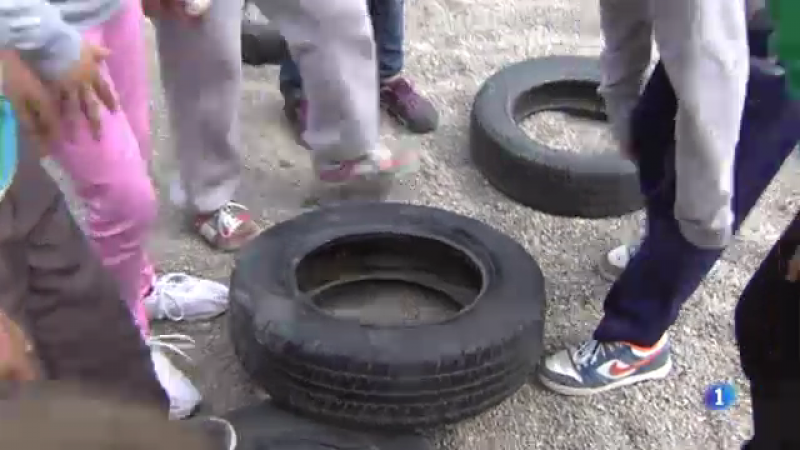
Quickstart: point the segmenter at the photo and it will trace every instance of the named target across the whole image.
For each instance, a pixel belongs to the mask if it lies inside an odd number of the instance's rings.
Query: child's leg
[[[379,74],[381,82],[390,80],[398,76],[403,69],[404,63],[404,48],[403,50],[405,25],[404,8],[404,0],[369,0],[368,4],[375,40]]]
[[[14,182],[0,204],[0,308],[20,323],[31,338],[35,352],[40,359],[44,378],[77,382],[91,387],[107,389],[136,401],[153,402],[167,410],[167,398],[156,377],[150,355],[120,297],[118,285],[103,267],[69,212],[63,196],[54,182],[45,172],[29,148],[20,152],[20,161]]]
[[[303,78],[303,88],[309,103],[308,126],[303,139],[313,151],[315,160],[329,162],[356,160],[377,151],[379,138],[378,81],[376,76],[375,47],[365,0],[342,0],[319,2],[311,0],[257,0],[256,5],[278,28],[286,40],[292,57]]]
[[[260,228],[245,207],[232,201],[239,182],[242,167],[239,153],[239,106],[242,72],[241,37],[242,1],[213,1],[201,20],[189,22],[168,17],[153,21],[157,31],[161,75],[178,158],[179,176],[173,179],[170,196],[173,202],[189,211],[196,232],[215,248],[226,251],[236,250],[260,233]]]
[[[279,79],[280,91],[285,96],[292,91],[298,90],[302,90],[302,79],[298,67],[291,57],[283,60],[280,66]]]
[[[383,109],[399,123],[414,133],[428,133],[437,128],[439,119],[438,114],[432,102],[416,89],[409,80],[402,75],[404,63],[405,0],[369,0],[369,8],[374,32],[380,81],[380,102]]]
[[[149,163],[152,155],[151,132],[149,107],[150,91],[147,73],[147,51],[143,28],[144,17],[140,0],[127,0],[125,8],[103,26],[103,41],[112,52],[106,60],[109,76],[114,84],[119,104],[138,143],[141,154],[145,162]],[[142,297],[150,291],[155,275],[152,264],[147,263],[141,273],[140,291]]]
[[[111,53],[105,60],[108,70],[108,74],[114,84],[119,104],[138,143],[143,159],[149,161],[152,153],[149,105],[150,93],[147,69],[147,50],[143,27],[144,17],[140,0],[123,0],[124,6],[120,12],[102,26],[102,40]]]
[[[307,102],[302,91],[302,78],[300,74],[299,69],[294,61],[291,57],[287,57],[282,62],[280,66],[279,79],[279,85],[280,91],[284,99],[284,113],[289,123],[292,127],[295,133],[295,137],[300,145],[307,146],[301,138],[307,127]]]
[[[787,281],[789,262],[800,244],[800,214],[791,223],[766,257],[743,291],[736,308],[735,329],[743,371],[750,381],[752,402],[754,435],[747,450],[776,450],[800,447],[800,438],[795,431],[797,403],[800,399],[800,283]]]
[[[134,85],[144,77],[134,73],[146,70],[142,65],[144,58],[134,51],[126,53],[127,48],[114,48],[110,44],[119,45],[127,39],[127,44],[139,48],[135,42],[142,40],[141,29],[132,23],[140,20],[138,1],[128,0],[123,10],[109,21],[85,33],[84,38],[99,44],[109,46],[112,54],[117,53],[115,68],[119,67],[119,58],[125,58],[127,75],[115,80],[104,66],[104,74],[121,102],[121,109],[113,113],[101,108],[102,133],[99,140],[95,140],[89,131],[87,124],[78,111],[72,112],[71,119],[64,125],[71,126],[73,139],[61,142],[53,152],[53,156],[69,174],[80,197],[85,201],[88,211],[88,233],[105,266],[111,270],[119,281],[123,298],[134,312],[138,325],[145,335],[148,331],[148,325],[142,302],[142,279],[152,277],[152,270],[145,256],[145,239],[155,218],[157,207],[156,198],[148,173],[148,168],[137,138],[137,130],[142,137],[146,132],[146,112],[142,112],[135,99],[141,101],[142,89]],[[126,112],[130,110],[134,116],[130,120]],[[115,38],[106,43],[106,35]],[[117,81],[122,83],[117,91]]]

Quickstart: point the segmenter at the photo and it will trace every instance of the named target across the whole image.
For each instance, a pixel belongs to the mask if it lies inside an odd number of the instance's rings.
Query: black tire
[[[258,22],[245,19],[242,21],[241,42],[242,62],[247,65],[252,66],[277,65],[290,56],[284,39],[277,29],[264,22]]]
[[[239,254],[232,276],[230,316],[233,346],[247,373],[270,394],[276,404],[319,420],[338,425],[400,430],[454,423],[492,408],[514,393],[523,385],[541,356],[545,302],[544,280],[539,266],[517,242],[481,222],[438,209],[404,204],[372,203],[317,210],[270,228]],[[355,277],[365,272],[378,279],[405,279],[448,293],[465,309],[441,322],[403,326],[364,325],[353,319],[337,318],[316,306],[300,286],[307,286],[311,276],[332,282],[338,277],[329,271],[335,266]],[[317,259],[302,259],[311,252],[319,252]],[[338,251],[329,246],[332,242],[344,242]],[[360,255],[349,262],[342,257],[348,254]],[[300,261],[318,261],[309,266]]]
[[[601,79],[595,58],[567,56],[551,56],[524,61],[507,67],[488,78],[478,93],[472,106],[470,143],[472,158],[478,169],[495,188],[513,200],[538,211],[558,216],[592,218],[616,217],[639,210],[644,206],[635,165],[615,153],[592,152],[584,154],[557,150],[530,138],[518,125],[521,120],[537,112],[558,111],[599,120],[606,120],[602,98],[595,92]]]

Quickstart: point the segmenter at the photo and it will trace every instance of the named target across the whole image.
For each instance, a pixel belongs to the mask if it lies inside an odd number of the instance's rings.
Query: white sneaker
[[[609,281],[613,281],[620,276],[631,259],[638,249],[640,242],[620,245],[608,251],[598,265],[598,270],[602,277]]]
[[[155,283],[152,292],[144,299],[144,303],[148,318],[152,320],[165,319],[176,321],[197,321],[211,319],[225,312],[228,308],[228,287],[220,283],[210,280],[198,278],[184,273],[171,273],[160,277]]]
[[[615,281],[622,273],[628,264],[640,247],[641,241],[637,241],[632,243],[620,245],[607,252],[598,265],[598,271],[602,277],[611,282]],[[709,271],[710,276],[720,267],[720,262],[718,259]]]
[[[170,360],[164,353],[163,349],[168,349],[189,360],[191,359],[181,349],[193,346],[194,341],[190,337],[183,335],[164,335],[150,338],[147,343],[151,349],[151,356],[157,377],[169,397],[170,405],[169,419],[178,420],[186,418],[193,414],[202,400],[202,396],[193,384]]]

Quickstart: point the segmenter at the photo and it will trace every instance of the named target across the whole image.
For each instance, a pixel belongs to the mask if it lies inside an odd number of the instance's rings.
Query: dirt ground
[[[468,114],[473,96],[486,76],[512,61],[547,54],[597,54],[601,43],[595,1],[534,0],[507,2],[496,0],[420,0],[407,4],[407,74],[436,104],[442,117],[440,130],[426,137],[411,136],[385,120],[383,137],[388,147],[415,146],[423,150],[423,168],[400,196],[412,202],[444,208],[482,220],[517,239],[538,259],[548,279],[547,348],[553,350],[588,337],[602,312],[602,297],[610,285],[595,273],[595,262],[605,251],[632,233],[638,217],[591,221],[549,217],[514,204],[492,190],[471,165],[467,145]],[[673,330],[675,370],[668,379],[589,398],[564,398],[547,392],[533,381],[500,407],[477,418],[435,433],[441,449],[466,450],[619,450],[734,449],[749,433],[749,400],[744,392],[737,407],[725,412],[705,412],[702,403],[703,388],[715,381],[729,380],[746,390],[733,340],[733,305],[748,276],[795,210],[798,190],[796,163],[789,163],[749,221],[740,241],[727,252],[722,265],[688,303]],[[239,201],[250,206],[267,227],[298,214],[309,165],[307,154],[292,141],[282,117],[275,68],[247,69],[241,109],[245,171]],[[162,215],[151,246],[160,271],[182,271],[226,282],[231,268],[231,256],[215,253],[181,230],[179,216],[169,205],[166,194],[167,175],[173,164],[163,99],[159,94],[152,105],[157,150],[152,172],[162,196]],[[188,333],[198,339],[198,349],[191,353],[195,364],[187,369],[206,396],[207,409],[220,412],[252,401],[259,396],[242,373],[228,343],[225,318],[210,324],[172,327],[168,330]],[[550,124],[531,126],[531,133],[542,133],[569,146],[597,146],[604,133]],[[153,84],[159,86],[155,69]]]

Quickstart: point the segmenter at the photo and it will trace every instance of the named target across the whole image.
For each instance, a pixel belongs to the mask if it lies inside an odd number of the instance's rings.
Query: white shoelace
[[[604,355],[606,351],[605,345],[599,341],[593,340],[589,340],[576,349],[573,354],[573,359],[578,368],[583,368],[597,362],[598,358]]]
[[[152,349],[162,349],[169,350],[190,362],[193,362],[192,358],[183,351],[195,348],[195,340],[188,335],[180,334],[168,334],[150,337],[147,341],[147,345]]]
[[[229,202],[219,210],[216,218],[217,222],[217,231],[221,233],[223,236],[227,236],[233,233],[243,222],[243,221],[237,218],[237,213],[247,210],[245,206],[234,202]]]
[[[185,281],[191,281],[195,278],[185,273],[172,273],[159,278],[154,285],[151,295],[158,310],[162,311],[167,318],[174,321],[182,321],[186,316],[183,304],[183,297],[177,297],[176,293],[188,294],[196,287],[197,283],[192,286]]]

